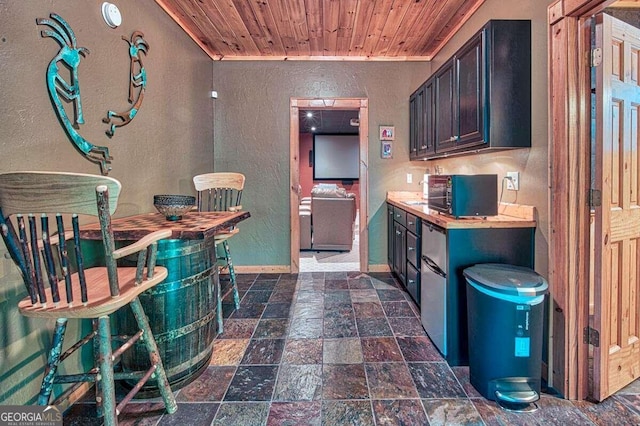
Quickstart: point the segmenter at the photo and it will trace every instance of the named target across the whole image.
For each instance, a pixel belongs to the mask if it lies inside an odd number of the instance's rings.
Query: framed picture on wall
[[[384,159],[388,159],[392,158],[392,142],[388,141],[381,141],[381,158]]]
[[[392,141],[395,139],[395,135],[394,126],[379,126],[380,138],[381,141]]]

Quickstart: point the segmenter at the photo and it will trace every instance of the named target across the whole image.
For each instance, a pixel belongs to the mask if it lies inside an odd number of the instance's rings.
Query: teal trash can
[[[548,285],[545,279],[529,268],[503,264],[479,264],[463,270],[467,283],[468,329],[469,343],[469,371],[471,384],[487,399],[494,400],[507,408],[523,409],[539,399],[541,382],[542,342],[543,331],[544,299],[548,291]]]

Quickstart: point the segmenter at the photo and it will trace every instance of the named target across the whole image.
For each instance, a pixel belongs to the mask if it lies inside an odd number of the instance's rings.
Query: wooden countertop
[[[204,212],[190,211],[177,221],[167,221],[165,216],[157,212],[113,219],[112,226],[115,240],[137,240],[148,234],[158,230],[167,229],[172,229],[172,239],[203,239],[211,237],[225,230],[250,217],[250,213],[246,211],[236,212]],[[99,222],[81,227],[81,238],[90,239],[102,239]]]
[[[536,227],[536,222],[534,218],[535,212],[535,208],[531,206],[501,203],[498,210],[499,214],[496,216],[491,216],[484,218],[464,218],[456,219],[450,216],[429,209],[427,205],[409,205],[404,202],[418,201],[427,202],[422,197],[422,193],[412,192],[399,191],[395,192],[388,192],[386,200],[387,202],[429,222],[446,229],[494,228],[521,228]]]

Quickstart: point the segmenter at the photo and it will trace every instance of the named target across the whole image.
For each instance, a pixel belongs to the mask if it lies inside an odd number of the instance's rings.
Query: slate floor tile
[[[393,302],[382,302],[383,309],[388,317],[415,317],[415,314],[412,309],[408,302]]]
[[[620,425],[626,424],[633,425],[640,425],[640,415],[616,397],[610,397],[597,404],[586,401],[573,401],[574,404],[590,421],[599,426]]]
[[[322,418],[322,425],[331,426],[339,425],[362,426],[374,426],[374,420],[369,401],[324,401],[322,408],[323,415]]]
[[[359,278],[352,278],[348,279],[349,290],[350,289],[354,290],[361,289],[373,289],[373,285],[371,281],[368,277],[361,277]]]
[[[348,280],[346,279],[340,279],[334,280],[329,279],[325,280],[325,291],[334,290],[347,290],[349,289]]]
[[[397,337],[397,341],[405,360],[408,362],[417,361],[441,361],[442,357],[436,348],[428,337]]]
[[[373,400],[373,409],[377,426],[413,425],[425,425],[429,424],[421,403],[419,399],[398,399],[394,400]]]
[[[289,338],[295,339],[306,338],[319,338],[323,336],[323,318],[301,318],[299,319],[294,319],[291,324],[289,334]]]
[[[399,318],[389,317],[388,320],[389,323],[395,336],[426,336],[426,333],[423,328],[419,319],[415,317],[404,317]]]
[[[217,339],[240,339],[242,338],[247,339],[252,337],[255,328],[258,323],[258,319],[229,319],[224,321],[224,330],[222,334],[218,335]]]
[[[269,426],[321,426],[321,401],[311,401],[309,402],[272,402],[267,424]]]
[[[281,290],[277,290],[272,292],[269,299],[269,303],[290,303],[295,299],[295,294],[293,291],[285,290],[279,291]]]
[[[307,318],[323,318],[324,312],[324,303],[295,303],[293,311],[294,318],[298,319]]]
[[[336,338],[357,337],[357,329],[354,316],[354,315],[337,318],[324,318],[324,329],[323,334],[325,338]]]
[[[403,362],[403,357],[394,337],[376,337],[374,338],[362,338],[361,341],[364,358],[365,362]]]
[[[267,424],[267,420],[269,413],[269,403],[265,402],[260,403],[250,402],[223,402],[219,408],[212,426],[227,426],[231,425],[254,426],[263,426]],[[196,423],[191,423],[187,422],[182,425],[196,425]]]
[[[379,299],[376,290],[372,289],[365,289],[363,290],[358,289],[354,290],[350,290],[350,296],[352,302],[379,302]]]
[[[261,319],[258,324],[253,335],[253,338],[284,338],[287,336],[289,324],[287,319]]]
[[[211,424],[219,408],[219,403],[179,403],[177,411],[170,415],[164,415],[159,421],[158,426],[182,426],[186,424]]]
[[[322,379],[322,365],[318,364],[315,365],[309,364],[307,365],[282,365],[278,374],[278,378],[273,399],[276,401],[310,401],[319,399],[321,397]]]
[[[365,364],[366,373],[368,381],[372,399],[418,398],[418,394],[405,363],[397,362],[399,363],[369,363]]]
[[[364,367],[364,364],[343,364],[339,365],[323,365],[323,374],[322,397],[324,400],[331,399],[368,399],[369,395]]]
[[[297,294],[296,301],[299,303],[322,303],[324,299],[324,295],[322,291],[298,291]]]
[[[434,426],[439,425],[459,425],[482,426],[484,423],[480,415],[470,401],[465,399],[424,399],[422,401],[429,420],[429,424]]]
[[[308,364],[321,364],[323,359],[323,339],[289,339],[286,343],[282,360],[282,364],[295,364],[299,365]]]
[[[356,338],[342,338],[338,339],[324,339],[323,348],[323,364],[359,364],[363,362],[363,354],[361,347],[360,340]]]
[[[409,369],[421,398],[464,398],[466,396],[446,362],[428,362],[426,363],[408,363]]]
[[[359,335],[360,337],[393,336],[393,333],[386,318],[360,318],[356,317],[356,321]]]
[[[348,290],[333,290],[331,291],[326,291],[324,297],[325,301],[325,305],[329,305],[337,303],[351,303],[351,298],[350,294]]]
[[[404,295],[402,291],[398,289],[376,289],[380,301],[404,301],[405,299]]]
[[[259,277],[253,284],[250,289],[251,290],[264,290],[273,291],[275,288],[277,283],[277,279],[275,280],[267,279],[263,280]]]
[[[275,384],[278,366],[262,366],[243,365],[238,367],[225,396],[223,401],[269,401],[271,400]]]
[[[238,319],[247,318],[260,318],[266,306],[266,303],[241,303],[240,308],[236,310],[231,314],[230,318]]]
[[[325,304],[324,313],[324,318],[341,318],[353,316],[353,305],[349,302],[340,302],[338,303],[329,303]]]
[[[228,366],[219,367],[213,366],[209,366],[197,379],[180,390],[177,396],[177,401],[184,402],[221,401],[236,371],[236,367]]]
[[[268,303],[263,313],[262,317],[263,319],[268,318],[279,318],[288,319],[290,315],[291,303],[285,302],[279,302],[277,303]]]
[[[480,398],[483,396],[473,386],[470,382],[469,373],[469,366],[455,366],[451,368],[458,381],[469,398]]]
[[[247,291],[241,301],[241,305],[248,303],[266,303],[268,302],[272,292],[270,291],[255,290]]]
[[[252,339],[249,344],[241,361],[241,364],[252,364],[256,365],[279,364],[284,349],[285,339]]]
[[[354,302],[353,307],[355,314],[356,318],[382,318],[386,316],[379,302]]]
[[[223,339],[219,340],[214,340],[212,357],[210,361],[210,365],[216,365],[220,366],[227,365],[238,365],[243,356],[249,342],[249,339]]]

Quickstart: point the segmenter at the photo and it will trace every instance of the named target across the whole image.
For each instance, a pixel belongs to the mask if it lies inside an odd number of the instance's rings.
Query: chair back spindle
[[[233,211],[237,207],[241,207],[241,201],[245,179],[244,174],[228,172],[221,172],[219,173],[210,173],[198,175],[193,178],[194,185],[197,192],[197,207],[199,211]]]

